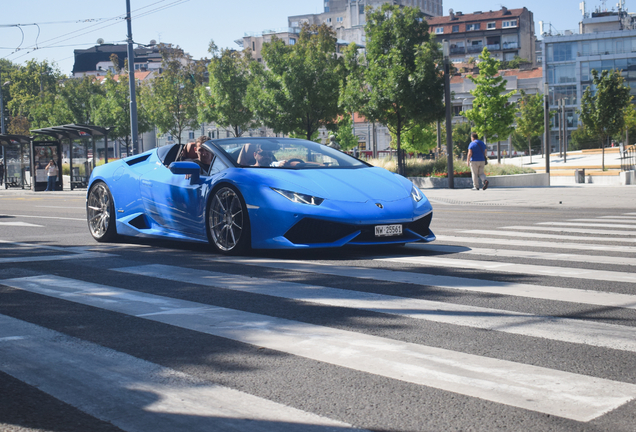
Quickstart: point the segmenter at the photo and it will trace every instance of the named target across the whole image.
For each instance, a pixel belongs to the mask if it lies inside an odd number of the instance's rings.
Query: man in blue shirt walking
[[[480,178],[483,182],[483,190],[487,189],[489,183],[485,174],[484,169],[487,159],[487,147],[482,141],[478,139],[478,135],[475,133],[471,134],[472,141],[468,147],[467,159],[469,162],[471,169],[473,184],[473,190],[480,190]]]

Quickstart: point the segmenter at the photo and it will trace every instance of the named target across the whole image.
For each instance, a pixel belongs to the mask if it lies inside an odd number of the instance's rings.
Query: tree
[[[532,153],[531,142],[532,138],[536,136],[541,136],[544,132],[544,106],[543,95],[539,93],[532,95],[527,94],[521,89],[521,98],[518,103],[518,111],[520,115],[517,119],[517,124],[516,133],[526,138],[531,162]]]
[[[344,115],[339,118],[337,124],[337,128],[334,134],[336,141],[340,145],[342,150],[350,150],[358,145],[358,137],[354,135],[352,125],[354,124],[350,115]]]
[[[484,48],[479,57],[482,61],[479,65],[480,73],[476,76],[468,76],[477,87],[469,92],[475,97],[473,101],[473,108],[462,112],[464,116],[473,122],[476,133],[490,141],[499,141],[507,139],[513,130],[512,125],[515,121],[516,105],[507,103],[509,98],[517,92],[513,91],[504,94],[506,85],[504,78],[498,72],[499,61],[491,57],[488,49]],[[500,161],[500,152],[498,147],[498,161]]]
[[[27,119],[31,129],[47,127],[57,124],[55,120],[55,101],[58,90],[58,84],[64,77],[58,69],[46,61],[38,62],[34,60],[29,60],[26,65],[9,72],[9,93],[11,97],[6,104],[12,117],[23,117]]]
[[[404,151],[408,153],[427,153],[437,145],[437,130],[436,123],[431,123],[426,125],[417,125],[403,133],[401,141],[401,146]],[[395,134],[391,133],[391,144],[397,144],[397,138]]]
[[[131,146],[132,142],[130,118],[130,93],[128,75],[124,72],[128,69],[126,63],[123,69],[119,68],[117,57],[114,53],[111,58],[117,73],[116,75],[109,70],[103,83],[103,95],[99,94],[95,96],[95,103],[98,107],[95,117],[95,121],[99,126],[111,128],[109,132],[109,137],[113,139],[123,139],[126,149],[126,153],[130,156],[133,152]],[[136,96],[139,102],[137,115],[138,123],[138,132],[143,133],[151,129],[148,116],[144,108],[142,95],[139,86],[135,86]]]
[[[335,31],[323,24],[302,27],[298,40],[294,45],[285,45],[284,41],[276,38],[263,46],[262,53],[267,69],[255,61],[252,67],[256,79],[249,92],[252,109],[266,126],[285,134],[294,133],[310,139],[320,127],[325,126],[333,130],[338,116],[342,112],[338,105],[339,85],[342,78],[342,62],[336,54],[336,42]]]
[[[159,49],[162,55],[162,62],[163,72],[159,77],[152,79],[150,83],[144,85],[141,92],[142,100],[140,105],[146,110],[150,119],[162,134],[169,133],[181,144],[181,137],[184,130],[189,129],[195,129],[199,126],[198,115],[198,97],[200,93],[198,86],[201,80],[199,64],[193,61],[177,46],[160,44]]]
[[[405,169],[401,147],[403,133],[417,126],[429,124],[443,117],[444,113],[443,102],[444,88],[443,75],[440,67],[442,63],[441,52],[437,43],[430,38],[427,24],[419,8],[396,6],[385,4],[375,10],[367,9],[367,21],[365,29],[367,39],[366,56],[358,58],[354,47],[350,46],[345,56],[345,63],[348,73],[342,98],[343,105],[353,107],[368,119],[385,124],[394,135],[398,152],[398,173],[404,175]]]
[[[242,52],[226,49],[219,52],[213,42],[210,42],[210,51],[213,57],[208,67],[209,75],[209,89],[201,86],[200,90],[199,121],[204,122],[214,122],[225,128],[231,128],[235,136],[240,136],[246,130],[256,127],[258,123],[255,119],[255,114],[248,105],[247,93],[252,79],[250,72],[250,65],[253,61],[250,50],[246,49]]]
[[[62,104],[65,110],[67,110],[70,118],[69,122],[60,122],[57,124],[73,123],[80,124],[95,125],[98,107],[101,100],[105,93],[104,89],[99,81],[93,76],[86,76],[79,78],[73,78],[65,80],[61,83],[58,93],[58,103]]]
[[[581,101],[580,118],[586,130],[599,139],[602,149],[602,169],[605,170],[604,161],[604,152],[605,144],[611,137],[620,133],[624,130],[626,114],[631,102],[630,89],[624,85],[624,79],[619,71],[615,70],[609,71],[604,69],[599,76],[598,71],[592,69],[593,83],[585,89]]]

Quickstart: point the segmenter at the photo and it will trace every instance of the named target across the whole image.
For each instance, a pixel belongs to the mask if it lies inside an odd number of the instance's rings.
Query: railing
[[[488,44],[487,46],[488,50],[492,51],[496,50],[500,50],[500,44]]]
[[[482,46],[484,45],[472,45],[467,47],[468,53],[473,53],[482,52],[484,47]]]
[[[450,49],[450,53],[453,54],[464,54],[465,52],[465,48],[463,47],[451,47]]]
[[[621,158],[621,171],[628,171],[632,170],[636,168],[636,145],[631,145],[621,151],[620,160]]]
[[[510,43],[503,43],[503,48],[504,50],[509,49],[518,49],[519,47],[519,46],[518,42],[512,42]]]

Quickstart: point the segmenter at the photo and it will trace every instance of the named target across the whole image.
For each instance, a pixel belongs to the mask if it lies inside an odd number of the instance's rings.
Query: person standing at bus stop
[[[478,135],[472,132],[471,136],[472,142],[469,144],[467,158],[470,164],[473,183],[473,190],[480,190],[480,178],[483,182],[483,190],[487,189],[489,183],[485,174],[484,169],[487,162],[487,147],[482,141],[478,139]]]
[[[47,177],[47,187],[44,191],[54,191],[56,187],[56,181],[58,174],[58,169],[56,163],[51,159],[45,168],[45,170]]]

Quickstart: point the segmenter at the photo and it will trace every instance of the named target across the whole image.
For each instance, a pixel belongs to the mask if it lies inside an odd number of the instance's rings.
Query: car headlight
[[[319,206],[324,200],[323,198],[316,197],[309,195],[290,191],[273,188],[271,189],[293,202],[298,203],[313,205]]]
[[[418,202],[422,200],[423,199],[423,195],[418,188],[414,185],[412,186],[411,195],[415,202]]]

